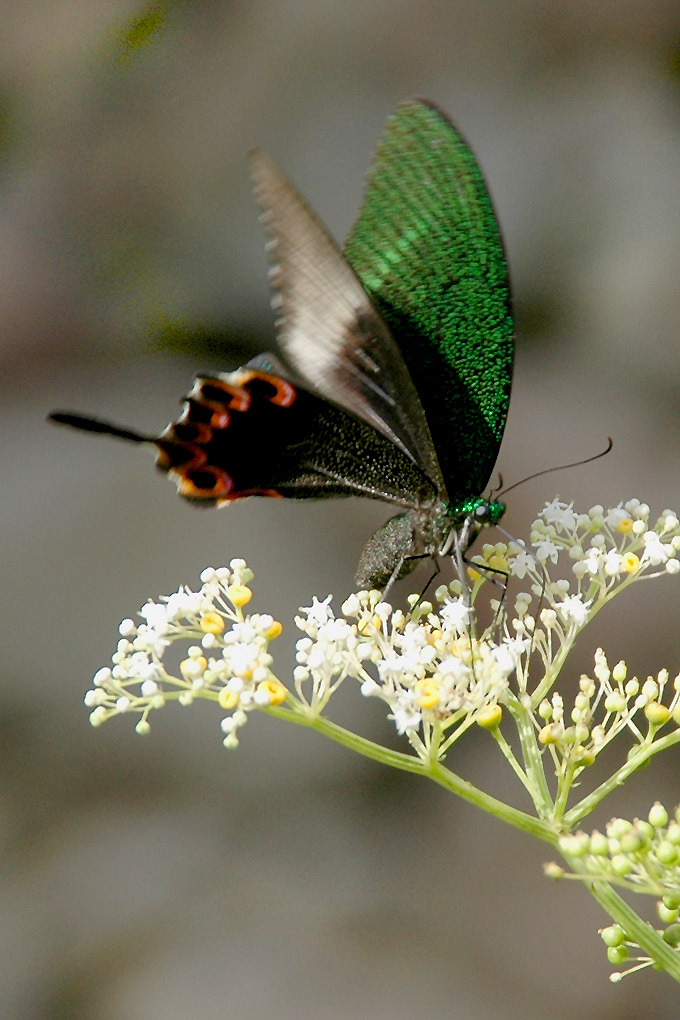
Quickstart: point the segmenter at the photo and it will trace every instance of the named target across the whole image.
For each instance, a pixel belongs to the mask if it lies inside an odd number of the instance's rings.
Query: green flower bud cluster
[[[605,834],[596,829],[590,834],[580,831],[561,837],[559,847],[565,858],[573,864],[580,877],[601,879],[648,895],[677,898],[680,905],[680,805],[671,818],[661,802],[656,802],[650,810],[646,819],[637,818],[632,821],[616,817],[607,824]],[[668,918],[669,923],[678,919],[678,910]]]

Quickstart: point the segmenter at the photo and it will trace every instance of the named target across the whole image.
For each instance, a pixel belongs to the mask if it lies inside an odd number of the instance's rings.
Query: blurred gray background
[[[641,1018],[676,1018],[678,993],[667,977],[646,974],[613,988],[597,929],[606,919],[578,886],[549,884],[541,873],[548,851],[410,777],[391,776],[308,733],[253,717],[237,753],[221,748],[217,709],[159,712],[149,738],[136,737],[127,718],[92,732],[81,696],[116,646],[118,622],[151,597],[197,582],[201,567],[243,555],[256,572],[254,607],[284,621],[278,663],[285,680],[293,660],[295,608],[327,593],[347,594],[361,544],[390,511],[364,500],[304,506],[263,499],[204,514],[183,503],[138,449],[48,427],[45,412],[69,407],[156,432],[172,418],[195,370],[228,369],[273,342],[263,243],[243,158],[255,142],[270,149],[340,240],[350,226],[375,141],[389,112],[405,97],[422,94],[438,102],[467,134],[486,173],[506,237],[514,284],[518,327],[514,396],[499,465],[507,483],[542,468],[591,455],[614,437],[613,454],[596,464],[530,483],[513,493],[506,526],[524,536],[539,506],[557,492],[584,508],[637,495],[658,510],[679,505],[680,10],[675,0],[522,2],[483,0],[223,0],[145,4],[105,0],[6,0],[0,6],[0,352],[3,374],[1,558],[4,585],[0,765],[0,1015],[6,1020],[123,1020],[350,1017]],[[680,668],[677,580],[635,587],[589,630],[562,687],[575,685],[598,643],[644,672]],[[655,797],[678,803],[677,753],[632,780],[597,819],[645,812]],[[488,737],[478,733],[457,746],[452,768],[526,807]],[[395,740],[379,713],[348,689],[338,703],[339,717],[377,739]]]

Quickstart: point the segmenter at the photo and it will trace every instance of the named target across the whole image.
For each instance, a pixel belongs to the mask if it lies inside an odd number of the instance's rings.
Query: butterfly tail
[[[84,431],[109,435],[127,441],[137,443],[151,443],[155,442],[155,437],[147,436],[131,430],[122,428],[112,423],[98,419],[79,415],[68,412],[52,412],[47,419],[58,424],[65,425]]]

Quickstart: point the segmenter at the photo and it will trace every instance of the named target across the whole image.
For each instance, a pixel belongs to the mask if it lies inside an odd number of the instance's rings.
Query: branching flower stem
[[[642,767],[654,756],[660,752],[680,743],[680,731],[676,731],[664,737],[660,737],[652,743],[633,752],[630,758],[611,776],[567,812],[564,817],[565,826],[570,830],[591,814],[597,805],[616,789],[621,787],[628,777]]]
[[[629,939],[645,952],[653,966],[664,971],[676,981],[680,983],[680,956],[663,938],[659,932],[641,918],[623,898],[619,896],[609,883],[587,880],[584,883],[593,897],[613,920],[625,931]]]
[[[615,922],[600,932],[617,979],[651,965],[680,981],[680,806],[671,814],[657,802],[644,819],[611,819],[605,833],[577,831],[576,827],[653,756],[680,744],[680,672],[672,679],[667,668],[643,680],[630,675],[623,659],[611,666],[602,648],[595,650],[592,676],[583,674],[562,693],[556,687],[577,637],[611,599],[641,580],[680,575],[680,519],[669,509],[653,521],[648,505],[634,499],[608,510],[598,505],[583,514],[557,499],[546,505],[531,529],[532,552],[520,542],[485,544],[470,576],[437,588],[432,602],[412,595],[407,611],[391,606],[378,591],[360,591],[346,599],[337,615],[330,595],[300,610],[293,682],[287,686],[276,674],[270,647],[283,628],[269,613],[247,613],[253,575],[243,559],[203,571],[198,592],[185,587],[140,609],[140,620],[124,619],[111,665],[99,670],[85,698],[95,727],[120,714],[134,715],[138,733],[148,733],[157,710],[174,701],[187,708],[199,698],[219,704],[224,747],[237,748],[242,730],[254,710],[305,727],[379,764],[426,778],[492,816],[551,846],[566,865],[546,864],[549,876],[579,880]],[[483,791],[447,767],[459,739],[481,733],[492,739],[531,802],[532,811],[520,810]],[[393,751],[335,723],[327,714],[338,687],[354,683],[362,696],[380,700],[409,752]],[[620,748],[619,763],[609,777],[569,806],[601,751]],[[656,897],[661,929],[645,922],[613,888]],[[508,590],[499,602],[487,577],[500,573],[508,579]],[[169,666],[166,652],[181,644],[179,667]],[[530,591],[516,590],[526,577]],[[479,620],[492,618],[485,630]]]
[[[451,793],[513,827],[558,849],[558,835],[548,823],[510,806],[479,789],[439,763],[426,764],[413,756],[391,750],[358,735],[324,718],[314,718],[287,708],[277,707],[263,710],[268,714],[281,720],[304,726],[369,759],[394,768],[430,779]],[[567,863],[583,876],[583,885],[613,920],[625,930],[656,964],[680,983],[680,958],[653,927],[642,920],[607,882],[592,881],[578,865],[578,861],[570,860],[563,854]]]
[[[309,728],[362,756],[385,765],[429,779],[471,804],[516,828],[557,847],[557,835],[547,824],[527,813],[510,806],[477,788],[470,782],[461,778],[438,762],[425,762],[414,756],[394,751],[367,739],[323,717],[313,717],[282,707],[264,709],[266,713],[279,719]]]

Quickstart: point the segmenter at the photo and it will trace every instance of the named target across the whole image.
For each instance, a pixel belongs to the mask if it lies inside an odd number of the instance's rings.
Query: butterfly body
[[[156,438],[65,413],[52,416],[60,422],[157,446],[157,466],[175,477],[181,496],[206,505],[223,504],[251,495],[302,499],[359,494],[384,501],[399,511],[367,542],[356,576],[361,587],[385,588],[422,558],[455,553],[459,561],[482,527],[500,520],[505,505],[479,496],[493,468],[504,429],[510,395],[513,349],[508,271],[498,226],[484,181],[471,150],[447,118],[432,104],[416,99],[402,104],[389,121],[367,181],[364,200],[343,252],[297,191],[266,153],[255,149],[249,162],[269,238],[279,343],[289,367],[264,354],[233,372],[197,378],[178,419]]]

